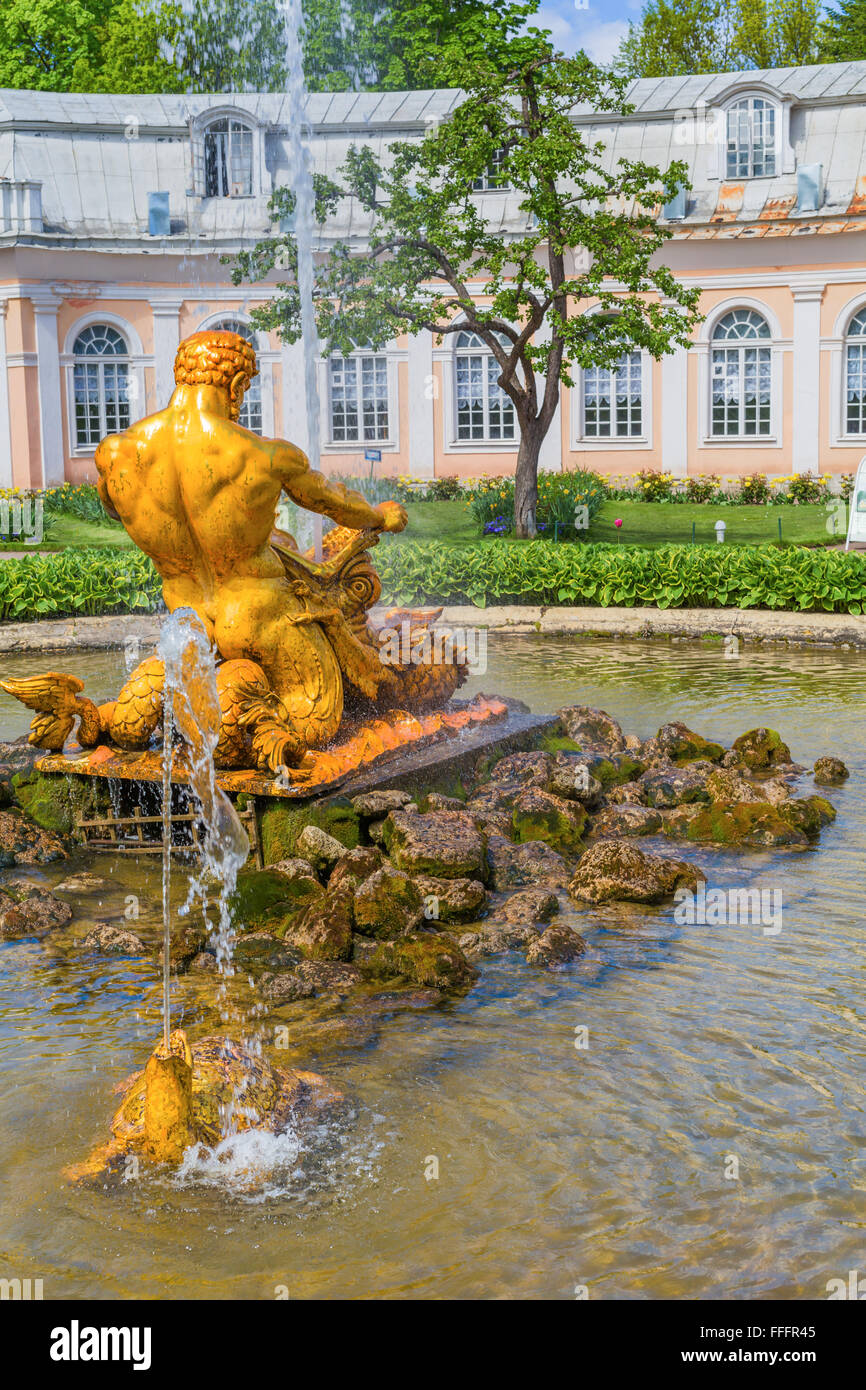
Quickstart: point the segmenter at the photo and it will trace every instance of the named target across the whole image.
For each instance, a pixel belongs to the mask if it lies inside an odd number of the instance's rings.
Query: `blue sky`
[[[603,3],[592,0],[586,5],[580,0],[542,0],[536,24],[551,31],[558,47],[566,53],[572,53],[582,47],[595,62],[607,63],[616,52],[621,38],[627,31],[629,20],[636,22],[643,7],[643,0],[607,0]]]

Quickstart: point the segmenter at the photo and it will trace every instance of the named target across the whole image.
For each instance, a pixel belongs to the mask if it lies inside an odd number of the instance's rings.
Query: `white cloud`
[[[592,60],[601,64],[609,63],[617,51],[621,40],[628,32],[628,23],[624,20],[598,21],[593,16],[594,4],[587,9],[578,9],[570,0],[554,0],[558,7],[543,6],[528,23],[550,31],[556,46],[569,55],[582,47]]]
[[[601,64],[608,64],[615,55],[623,38],[627,35],[629,26],[626,21],[618,20],[593,25],[579,34],[579,46],[585,49],[588,56],[595,62]]]

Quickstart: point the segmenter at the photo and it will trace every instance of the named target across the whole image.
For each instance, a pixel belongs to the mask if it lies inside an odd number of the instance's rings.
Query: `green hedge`
[[[388,603],[552,604],[613,606],[728,607],[860,613],[866,610],[866,565],[861,555],[823,549],[676,545],[650,550],[635,546],[600,544],[565,546],[542,540],[526,544],[491,539],[480,545],[460,548],[431,543],[379,546],[373,555]],[[106,548],[37,555],[0,562],[0,620],[155,611],[161,601],[160,580],[152,564],[141,552]]]
[[[53,617],[154,611],[161,602],[161,581],[151,561],[140,551],[107,547],[65,551],[0,561],[0,620],[32,620]]]
[[[616,544],[560,545],[542,540],[524,544],[490,540],[476,546],[457,549],[430,543],[382,547],[374,557],[388,601],[396,603],[555,604],[568,605],[690,607],[730,607],[861,613],[866,609],[866,565],[859,554],[794,547],[710,546],[673,545],[652,550]]]

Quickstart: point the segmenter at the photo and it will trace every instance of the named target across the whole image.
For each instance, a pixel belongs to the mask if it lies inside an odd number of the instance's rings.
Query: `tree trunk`
[[[514,521],[516,537],[523,539],[532,539],[537,535],[536,515],[538,488],[538,463],[543,434],[534,421],[532,426],[522,429],[517,461],[515,480],[515,500]]]

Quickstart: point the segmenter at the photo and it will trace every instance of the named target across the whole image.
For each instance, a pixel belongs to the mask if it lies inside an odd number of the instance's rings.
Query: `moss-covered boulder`
[[[795,798],[780,805],[778,809],[784,818],[813,838],[817,836],[822,828],[836,819],[836,811],[829,801],[819,795],[813,795],[803,798]]]
[[[831,756],[825,756],[816,760],[813,769],[813,775],[816,783],[830,785],[838,785],[849,777],[849,772],[844,762],[839,758]]]
[[[32,771],[34,763],[44,755],[44,750],[36,748],[28,743],[26,736],[14,741],[0,741],[0,807],[12,804],[16,798],[12,779],[17,775],[22,774],[26,776]]]
[[[732,752],[740,764],[752,770],[761,770],[792,762],[791,752],[777,731],[762,726],[748,731],[733,741]]]
[[[557,710],[561,724],[568,736],[580,745],[581,749],[594,750],[610,753],[625,750],[626,742],[622,728],[616,720],[605,711],[592,707],[581,705],[574,705]]]
[[[298,840],[306,825],[316,826],[338,841],[348,850],[360,844],[361,834],[360,818],[350,802],[344,798],[329,799],[327,803],[318,805],[298,803],[287,799],[271,798],[260,812],[260,836],[263,858],[266,865],[299,855]]]
[[[659,833],[662,828],[662,818],[658,811],[650,807],[639,804],[622,803],[605,807],[593,819],[590,831],[592,838],[599,839],[619,838],[623,836],[637,837]]]
[[[422,873],[443,878],[477,878],[484,882],[487,876],[486,837],[468,812],[437,811],[411,814],[399,809],[390,813],[384,825],[384,841],[391,859],[398,868],[409,873]]]
[[[512,833],[516,842],[543,841],[559,852],[567,854],[577,852],[582,846],[582,839],[588,816],[587,811],[580,803],[564,799],[537,788],[530,788],[520,794],[514,803],[512,811]]]
[[[715,770],[706,781],[706,788],[711,800],[725,803],[765,801],[774,804],[778,804],[789,799],[791,795],[790,788],[782,778],[764,778],[753,780],[742,775],[742,771],[733,767]]]
[[[345,883],[334,889],[330,888],[324,896],[311,904],[290,926],[285,939],[308,959],[348,961],[352,953],[354,885]]]
[[[301,866],[305,861],[293,859],[263,870],[245,869],[238,876],[236,888],[230,904],[234,925],[238,932],[266,929],[276,936],[283,936],[291,924],[310,906],[324,897],[325,891],[308,864],[305,873]],[[282,866],[291,865],[291,872],[282,872]]]
[[[363,935],[386,939],[412,932],[424,921],[423,897],[412,880],[405,872],[387,864],[367,878],[355,889],[353,902],[355,929]]]
[[[484,884],[480,880],[467,878],[455,879],[445,879],[427,875],[413,875],[413,880],[421,895],[425,920],[446,925],[457,922],[473,921],[480,917],[485,909],[487,894]]]
[[[84,793],[87,786],[83,779],[41,773],[32,769],[15,773],[11,780],[12,792],[15,800],[30,820],[43,829],[58,836],[69,836],[75,828],[77,815],[84,804]]]
[[[680,764],[701,760],[716,763],[725,755],[725,749],[721,744],[707,740],[680,721],[674,721],[661,726],[654,738],[643,745],[643,754],[646,758]]]
[[[520,844],[515,844],[501,836],[491,836],[488,843],[489,885],[495,890],[504,892],[531,886],[544,886],[554,889],[564,889],[569,881],[572,871],[566,859],[542,841],[532,841]]]
[[[643,801],[647,806],[659,809],[698,802],[708,802],[711,796],[707,788],[707,780],[713,769],[713,765],[705,760],[699,760],[683,765],[670,764],[652,767],[642,774],[639,780]]]
[[[711,843],[726,846],[765,847],[804,846],[810,841],[807,833],[797,822],[798,817],[787,814],[787,804],[776,806],[766,801],[728,803],[716,802],[700,807],[697,813],[685,821],[672,816],[666,823],[666,830],[671,836],[697,843]]]
[[[608,840],[599,842],[589,848],[583,856],[568,889],[570,895],[575,901],[599,903],[610,901],[627,901],[645,903],[660,902],[681,887],[694,888],[706,877],[700,869],[683,861],[647,854],[628,842]]]
[[[376,846],[361,846],[344,853],[333,870],[329,880],[329,889],[333,889],[345,884],[351,884],[354,889],[372,874],[382,867],[385,861],[381,849]]]
[[[55,928],[65,925],[72,918],[72,907],[49,891],[32,884],[5,884],[0,890],[0,940],[18,940],[31,937],[41,938]]]
[[[475,983],[477,974],[456,942],[444,934],[425,932],[391,941],[382,942],[365,962],[365,971],[374,978],[386,978],[401,977],[421,987],[430,987],[444,991],[465,991]]]
[[[553,969],[561,967],[583,955],[586,950],[586,943],[578,933],[564,923],[557,923],[546,928],[544,932],[529,941],[525,953],[526,960],[531,965]]]

